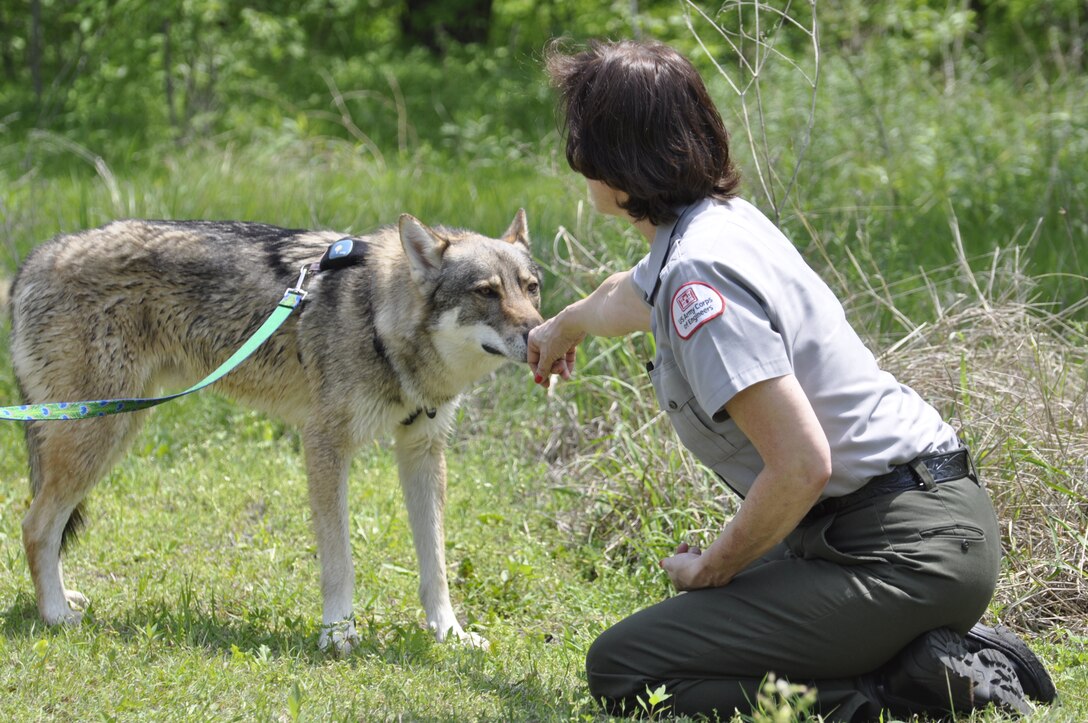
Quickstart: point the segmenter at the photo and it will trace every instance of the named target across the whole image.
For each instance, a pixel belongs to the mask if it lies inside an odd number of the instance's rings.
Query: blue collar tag
[[[327,248],[318,265],[320,270],[338,269],[365,262],[366,243],[349,237],[345,237],[336,241]]]

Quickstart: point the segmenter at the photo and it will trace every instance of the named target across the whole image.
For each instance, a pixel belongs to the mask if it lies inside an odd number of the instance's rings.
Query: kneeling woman
[[[676,714],[748,712],[767,673],[817,686],[819,711],[832,720],[869,720],[888,709],[896,713],[967,711],[992,703],[1011,711],[1027,712],[1029,696],[1049,703],[1056,693],[1045,670],[1026,645],[1007,631],[976,625],[995,591],[1001,546],[994,510],[955,431],[918,394],[883,371],[847,321],[840,302],[778,229],[756,208],[739,198],[725,127],[695,69],[675,50],[657,43],[596,44],[574,55],[552,50],[547,67],[560,96],[568,162],[586,178],[596,210],[628,219],[649,241],[648,254],[530,333],[529,362],[540,384],[553,372],[569,379],[576,347],[588,334],[611,336],[652,330],[658,349],[650,373],[659,402],[685,446],[744,498],[737,513],[705,551],[682,544],[661,564],[681,594],[642,610],[605,631],[587,653],[590,691],[613,711],[638,709],[634,697],[664,683]]]

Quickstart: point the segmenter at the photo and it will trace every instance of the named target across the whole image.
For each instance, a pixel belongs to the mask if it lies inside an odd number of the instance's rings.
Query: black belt
[[[807,521],[830,514],[868,499],[913,489],[932,489],[936,484],[965,478],[969,478],[978,485],[978,478],[968,449],[962,448],[951,452],[921,456],[910,462],[896,466],[888,473],[874,477],[861,488],[844,496],[825,499],[815,505],[806,516]]]

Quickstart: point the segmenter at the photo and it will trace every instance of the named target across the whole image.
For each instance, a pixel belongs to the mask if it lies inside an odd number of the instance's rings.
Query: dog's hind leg
[[[60,557],[63,549],[81,525],[80,505],[91,487],[111,466],[138,426],[138,420],[131,416],[125,418],[115,417],[81,421],[34,423],[27,429],[27,437],[33,498],[22,525],[24,545],[42,619],[48,624],[79,624],[87,601],[83,594],[65,588]]]
[[[324,651],[331,645],[338,654],[344,655],[350,652],[357,641],[352,609],[354,588],[354,569],[350,545],[347,497],[347,481],[350,458],[350,446],[342,436],[342,430],[332,434],[322,422],[314,421],[307,425],[303,433],[312,521],[318,547],[323,605],[323,624],[318,646]]]
[[[488,648],[488,642],[477,634],[464,631],[457,620],[451,604],[445,566],[444,513],[446,494],[446,466],[444,452],[454,405],[440,410],[440,417],[434,420],[419,418],[410,425],[401,425],[395,432],[395,450],[401,483],[409,516],[420,573],[419,591],[429,627],[440,642],[448,638],[465,642],[475,647]]]

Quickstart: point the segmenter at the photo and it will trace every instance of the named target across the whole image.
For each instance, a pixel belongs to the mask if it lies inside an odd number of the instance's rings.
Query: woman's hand
[[[534,381],[546,388],[550,385],[550,374],[558,374],[565,380],[569,380],[574,370],[577,345],[584,340],[586,332],[572,328],[562,313],[531,330],[527,342],[527,361],[534,374]]]
[[[614,337],[626,335],[636,331],[650,331],[650,307],[645,304],[631,280],[631,271],[623,271],[610,276],[589,296],[568,306],[555,316],[529,332],[527,361],[534,374],[535,382],[545,387],[549,387],[551,374],[557,374],[568,381],[574,369],[576,347],[589,335]]]
[[[708,559],[704,557],[701,548],[690,546],[686,543],[680,543],[673,555],[660,561],[660,565],[666,572],[677,591],[685,591],[709,587],[719,587],[725,585],[728,581],[727,577],[720,579],[713,575],[707,565]]]

